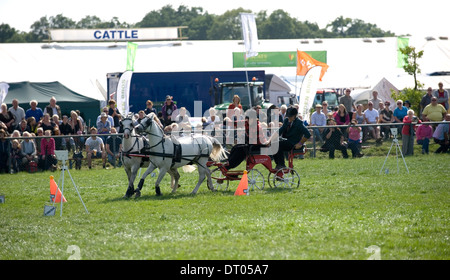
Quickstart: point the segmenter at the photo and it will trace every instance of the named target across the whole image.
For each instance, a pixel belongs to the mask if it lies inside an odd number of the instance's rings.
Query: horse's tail
[[[228,158],[227,157],[225,150],[221,144],[216,138],[212,137],[210,137],[213,147],[212,151],[210,155],[211,159],[216,162],[219,162]]]

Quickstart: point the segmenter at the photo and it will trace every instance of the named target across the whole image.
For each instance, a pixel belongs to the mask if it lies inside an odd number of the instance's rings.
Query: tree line
[[[16,43],[41,42],[49,39],[49,29],[94,29],[127,28],[163,27],[178,26],[185,26],[189,27],[183,30],[183,37],[187,37],[191,40],[237,40],[242,39],[240,13],[252,13],[251,10],[240,8],[227,11],[221,15],[210,14],[199,7],[189,7],[181,5],[175,10],[171,5],[167,5],[158,10],[149,11],[140,22],[132,24],[120,21],[117,16],[108,21],[103,21],[97,16],[86,16],[77,22],[60,14],[48,17],[42,17],[31,25],[29,32],[19,31],[5,23],[0,24],[0,43]],[[269,14],[265,11],[261,11],[256,14],[256,21],[259,39],[290,39],[323,38],[354,38],[377,37],[391,37],[396,35],[389,31],[382,31],[376,24],[366,23],[362,20],[339,17],[329,23],[325,28],[321,28],[315,23],[299,20],[290,16],[286,11],[279,9]]]

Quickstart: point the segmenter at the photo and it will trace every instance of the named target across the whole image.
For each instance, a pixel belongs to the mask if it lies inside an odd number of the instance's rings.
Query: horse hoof
[[[141,193],[138,189],[136,192],[135,190],[135,198],[137,198],[141,197]]]
[[[160,190],[160,187],[155,187],[156,196],[162,196],[162,194]]]

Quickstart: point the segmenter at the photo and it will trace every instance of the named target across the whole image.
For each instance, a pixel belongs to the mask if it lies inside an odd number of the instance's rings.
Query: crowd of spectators
[[[62,115],[56,100],[53,96],[45,108],[41,110],[37,101],[32,99],[29,103],[30,108],[26,111],[19,106],[19,100],[14,99],[9,109],[5,103],[1,104],[0,121],[0,173],[14,173],[25,170],[32,172],[38,170],[55,170],[57,162],[54,151],[62,149],[81,154],[84,149],[89,169],[93,158],[102,159],[103,167],[109,162],[113,167],[121,166],[120,155],[122,140],[117,134],[120,128],[121,115],[114,100],[110,100],[107,106],[102,109],[93,127],[88,128],[79,110],[72,110],[69,115]],[[351,90],[347,89],[339,101],[339,108],[329,111],[327,101],[317,105],[310,118],[310,123],[302,122],[313,132],[311,140],[320,143],[321,151],[328,152],[330,158],[335,158],[335,150],[341,151],[344,158],[348,157],[347,149],[351,150],[353,157],[362,157],[361,146],[363,142],[373,139],[378,143],[390,138],[390,128],[397,127],[402,140],[402,151],[404,155],[413,155],[415,139],[421,147],[423,154],[429,154],[429,146],[432,140],[440,146],[434,153],[446,153],[449,149],[449,123],[428,125],[421,122],[430,122],[450,121],[448,93],[439,82],[439,88],[433,92],[432,88],[428,88],[420,103],[420,110],[417,115],[412,109],[409,101],[397,100],[393,111],[389,101],[380,99],[377,92],[373,91],[366,108],[361,104],[356,104],[350,94]],[[188,135],[191,131],[192,125],[184,107],[178,109],[172,97],[168,95],[160,113],[153,107],[153,103],[148,99],[145,109],[135,114],[137,123],[149,113],[157,114],[167,133],[181,133],[178,135]],[[214,128],[220,126],[238,128],[240,122],[245,122],[244,114],[239,96],[235,96],[227,114],[222,119],[213,108],[209,108],[209,116],[202,118],[197,128],[201,130],[211,130],[214,137]],[[259,106],[254,108],[260,120],[267,120],[258,122],[258,127],[264,130],[265,136],[270,136],[269,129],[274,129],[274,122],[270,118],[270,110],[279,109],[278,121],[280,128],[286,118],[287,106],[283,104],[280,108],[272,107],[266,112],[261,112]],[[234,143],[238,142],[236,130],[232,138]],[[373,126],[356,127],[359,124],[373,124]],[[348,125],[348,127],[325,127],[335,125]],[[393,124],[378,126],[375,124]],[[266,114],[262,119],[260,114]],[[303,119],[299,113],[298,118]]]

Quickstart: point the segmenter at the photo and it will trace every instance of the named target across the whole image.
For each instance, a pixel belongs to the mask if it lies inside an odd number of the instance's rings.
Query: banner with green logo
[[[297,50],[290,52],[259,52],[257,56],[251,57],[245,61],[245,52],[233,52],[233,68],[258,67],[296,67]],[[317,60],[321,62],[327,63],[327,51],[304,51],[312,57]]]
[[[127,45],[127,61],[126,70],[129,71],[134,71],[134,64],[136,53],[137,48],[138,46],[137,44],[132,42],[128,42]]]
[[[409,38],[403,37],[397,37],[397,54],[398,52],[397,59],[397,67],[400,68],[401,68],[406,65],[405,58],[407,58],[407,55],[402,54],[400,50],[401,49],[407,47],[409,44]]]

